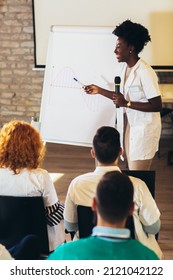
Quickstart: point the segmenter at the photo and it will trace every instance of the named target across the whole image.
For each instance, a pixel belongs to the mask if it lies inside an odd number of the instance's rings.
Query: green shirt
[[[80,239],[76,241],[72,241],[64,244],[57,247],[54,252],[49,255],[48,260],[157,260],[159,259],[155,253],[151,250],[136,240],[130,239],[123,240],[119,240],[116,242],[113,240],[108,240],[94,236],[89,237]]]

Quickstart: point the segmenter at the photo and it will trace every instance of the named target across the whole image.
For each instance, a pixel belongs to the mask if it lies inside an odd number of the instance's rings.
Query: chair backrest
[[[25,236],[29,234],[34,234],[38,236],[40,240],[41,246],[41,254],[48,254],[49,252],[48,237],[46,220],[45,215],[45,211],[42,197],[26,197],[4,196],[0,195],[0,243],[4,245],[8,249],[15,245]]]
[[[94,213],[91,208],[91,207],[79,205],[77,207],[78,222],[79,234],[79,238],[83,238],[88,236],[92,234],[92,229],[96,224],[96,217]],[[148,187],[154,199],[155,193],[155,171],[153,170],[146,171],[131,170],[123,170],[122,172],[128,175],[129,176],[133,176],[138,178],[144,181]],[[135,234],[133,217],[129,216],[126,222],[126,227],[130,229],[131,233],[131,238],[135,238]],[[158,239],[158,235],[156,235],[156,239]]]
[[[96,224],[96,218],[93,211],[92,212],[92,208],[88,206],[79,205],[77,206],[78,224],[79,234],[79,238],[83,238],[87,237],[92,234],[92,229]]]
[[[84,238],[89,236],[92,234],[92,230],[95,225],[96,225],[97,221],[97,219],[95,213],[93,212],[91,207],[87,206],[78,205],[77,208],[78,222],[79,238]],[[127,219],[126,224],[126,228],[129,228],[131,232],[131,237],[134,238],[134,228],[133,217],[131,216],[130,215]]]
[[[150,192],[154,199],[155,197],[155,170],[122,170],[122,172],[129,176],[132,176],[140,179],[144,181],[146,184]]]

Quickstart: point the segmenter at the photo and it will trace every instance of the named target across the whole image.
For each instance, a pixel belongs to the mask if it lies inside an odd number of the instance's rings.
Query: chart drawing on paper
[[[84,89],[85,85],[79,80],[78,76],[74,70],[70,67],[66,66],[68,67],[63,67],[59,72],[54,75],[54,72],[56,72],[55,67],[52,68],[52,76],[51,87],[54,93],[54,94],[63,92],[59,89],[63,88],[69,90],[70,90],[71,94],[75,94],[76,90],[80,90],[80,94],[82,95],[82,99],[83,101],[90,111],[95,112],[99,111],[103,107],[106,99],[98,94],[94,95],[90,95],[86,93],[85,93]]]
[[[78,80],[75,72],[72,68],[68,67],[63,67],[53,78],[51,84],[52,87],[57,87],[74,88],[80,89],[84,86],[81,82],[77,82]],[[54,72],[55,67],[52,68],[53,72]]]
[[[84,89],[83,85],[95,84],[102,88],[111,90],[110,83],[113,83],[116,63],[113,51],[115,42],[111,27],[87,27],[55,26],[51,28],[48,49],[47,59],[40,114],[40,120],[41,124],[40,131],[42,138],[47,142],[61,143],[73,145],[92,146],[92,142],[93,136],[99,127],[104,126],[115,126],[116,112],[116,108],[112,100],[105,97],[100,94],[87,94]],[[92,45],[87,43],[92,41]]]

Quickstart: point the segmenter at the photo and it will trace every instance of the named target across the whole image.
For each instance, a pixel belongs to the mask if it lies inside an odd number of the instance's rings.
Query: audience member
[[[125,223],[128,216],[132,214],[134,208],[133,197],[134,190],[133,185],[128,176],[117,171],[112,171],[105,174],[99,183],[96,192],[96,197],[94,197],[92,205],[93,211],[95,211],[97,216],[97,226],[93,228],[92,236],[86,238],[82,238],[76,241],[61,245],[48,257],[48,260],[157,260],[158,258],[154,252],[136,240],[130,238],[130,231],[125,228]]]
[[[16,244],[8,250],[7,251],[6,247],[1,244],[0,245],[0,260],[14,260],[12,259],[19,260],[39,260],[40,258],[40,251],[41,253],[40,246],[40,242],[39,238],[36,235],[30,234],[21,239],[21,241]]]
[[[104,126],[98,129],[93,139],[93,146],[91,150],[91,154],[93,158],[96,158],[97,164],[96,169],[92,172],[81,175],[73,179],[68,189],[65,204],[64,216],[65,228],[70,232],[75,230],[77,238],[78,225],[77,210],[77,205],[91,206],[93,197],[95,196],[96,188],[99,181],[104,174],[109,171],[117,171],[122,172],[118,166],[118,159],[122,152],[120,145],[120,133],[113,127]],[[145,183],[140,179],[130,176],[130,180],[132,181],[134,188],[134,200],[135,206],[133,215],[135,227],[135,239],[139,240],[146,246],[155,251],[159,258],[163,257],[159,246],[155,238],[155,234],[159,232],[160,228],[160,213],[155,201]]]
[[[22,238],[21,241],[16,244],[16,245],[9,249],[9,251],[12,256],[15,260],[39,260],[41,256],[40,257],[41,250],[41,246],[39,237],[33,234],[31,234]]]
[[[45,211],[47,222],[49,242],[49,250],[53,251],[56,246],[64,242],[65,238],[63,216],[64,205],[58,200],[57,194],[49,173],[40,167],[45,154],[45,147],[41,139],[39,132],[30,124],[19,120],[15,120],[4,125],[0,132],[0,195],[23,196],[43,196]]]

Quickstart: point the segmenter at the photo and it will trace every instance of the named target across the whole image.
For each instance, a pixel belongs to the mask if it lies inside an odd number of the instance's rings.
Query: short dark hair
[[[133,198],[134,192],[133,185],[128,176],[118,171],[110,171],[105,174],[99,182],[97,187],[96,194],[96,199],[98,210],[100,214],[100,215],[103,219],[112,223],[121,221],[126,218],[129,214],[129,212],[133,204]]]
[[[151,41],[151,38],[148,31],[145,27],[140,24],[136,23],[134,23],[130,20],[127,20],[125,21],[116,27],[112,33],[117,36],[120,37],[121,37],[130,45],[134,46],[135,50],[137,53],[141,52],[145,45],[150,41]]]
[[[96,133],[93,139],[93,146],[96,157],[99,162],[106,164],[110,164],[114,162],[117,158],[119,154],[120,148],[120,135],[118,131],[115,128],[107,126],[102,126],[104,127],[99,128]]]

